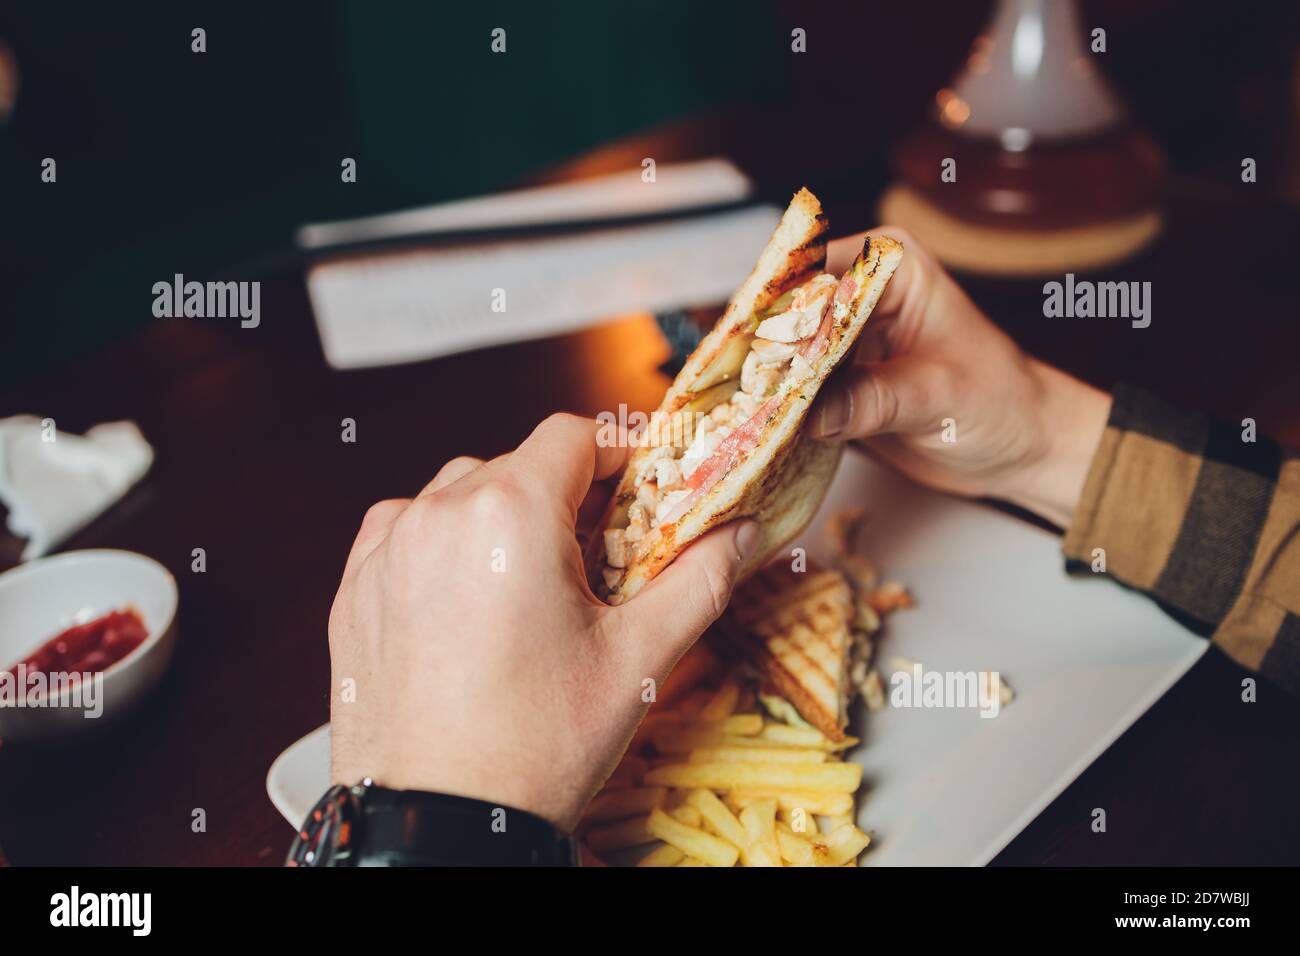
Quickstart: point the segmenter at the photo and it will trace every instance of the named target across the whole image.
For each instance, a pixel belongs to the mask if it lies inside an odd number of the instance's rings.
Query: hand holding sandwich
[[[1111,396],[1027,355],[980,311],[925,249],[900,229],[881,229],[871,235],[889,235],[901,241],[908,251],[860,338],[853,364],[840,369],[823,391],[810,417],[810,434],[828,440],[858,440],[874,455],[916,480],[945,492],[1005,499],[1067,528],[1107,419]],[[830,243],[827,266],[833,271],[844,268],[862,245],[861,235]]]
[[[531,811],[567,830],[617,762],[646,709],[642,682],[663,679],[682,654],[727,605],[739,565],[758,540],[752,523],[733,522],[700,539],[626,607],[609,607],[588,588],[575,529],[582,515],[601,508],[599,481],[623,470],[629,449],[600,446],[596,422],[558,414],[544,421],[516,451],[489,462],[464,457],[448,463],[416,499],[384,501],[369,509],[350,553],[330,617],[332,778],[348,785],[368,775],[388,787],[460,794]]]

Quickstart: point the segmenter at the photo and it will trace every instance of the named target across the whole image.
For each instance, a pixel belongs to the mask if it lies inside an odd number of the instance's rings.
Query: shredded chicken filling
[[[839,283],[830,274],[820,274],[780,298],[757,325],[751,346],[741,368],[738,390],[693,422],[693,432],[685,447],[667,444],[655,446],[641,459],[636,476],[636,496],[627,513],[627,526],[604,531],[605,566],[601,571],[607,589],[615,591],[638,552],[653,541],[656,529],[677,519],[717,478],[712,473],[724,469],[729,462],[715,461],[720,445],[735,432],[739,438],[757,438],[757,428],[750,424],[760,410],[788,383],[795,385],[813,376],[813,365],[825,347],[827,317]]]

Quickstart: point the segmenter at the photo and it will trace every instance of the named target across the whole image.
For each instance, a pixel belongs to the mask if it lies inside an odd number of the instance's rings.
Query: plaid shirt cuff
[[[1245,428],[1186,413],[1141,390],[1122,385],[1116,389],[1112,411],[1063,546],[1069,571],[1089,571],[1103,559],[1106,574],[1148,594],[1173,616],[1197,633],[1212,638],[1231,658],[1293,692],[1300,693],[1300,459],[1262,436],[1248,442]]]

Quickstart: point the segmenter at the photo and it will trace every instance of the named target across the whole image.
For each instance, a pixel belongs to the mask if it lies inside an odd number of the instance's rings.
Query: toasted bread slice
[[[813,360],[811,376],[782,389],[761,423],[761,438],[676,520],[653,529],[614,587],[601,583],[605,557],[602,535],[594,536],[586,555],[587,573],[597,594],[616,604],[631,598],[693,541],[721,523],[748,516],[758,521],[763,535],[757,550],[740,572],[742,579],[765,564],[810,522],[832,480],[843,450],[840,444],[813,441],[802,436],[803,423],[820,386],[847,355],[902,258],[902,245],[886,237],[868,237],[861,253],[840,284],[852,292],[830,328],[825,351]],[[626,528],[642,464],[662,443],[682,447],[680,422],[716,402],[715,390],[733,388],[752,343],[759,315],[788,291],[824,269],[826,222],[817,199],[805,188],[796,194],[750,276],[743,282],[721,319],[688,360],[648,423],[651,443],[634,452],[601,526],[605,530]]]
[[[791,702],[801,717],[835,742],[844,739],[850,693],[848,661],[852,645],[853,596],[847,580],[836,570],[793,571],[784,560],[759,572],[738,589],[721,626],[722,633],[759,673],[768,689]]]

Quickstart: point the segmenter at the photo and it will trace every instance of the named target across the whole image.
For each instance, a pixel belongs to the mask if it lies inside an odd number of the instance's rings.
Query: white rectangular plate
[[[906,583],[919,605],[891,616],[884,631],[882,665],[896,655],[921,663],[926,670],[998,670],[1015,689],[1016,699],[995,718],[981,718],[977,709],[887,709],[868,716],[860,704],[853,725],[864,729],[864,744],[849,756],[866,770],[858,823],[877,837],[862,862],[869,865],[982,865],[987,863],[1197,660],[1208,646],[1140,596],[1102,579],[1075,579],[1065,575],[1057,537],[993,509],[926,491],[855,452],[848,453],[823,508],[800,543],[815,560],[826,553],[826,518],[844,506],[864,506],[872,518],[860,547],[881,569],[883,578]],[[320,727],[287,749],[269,770],[267,787],[275,807],[296,827],[328,785],[328,727]]]

